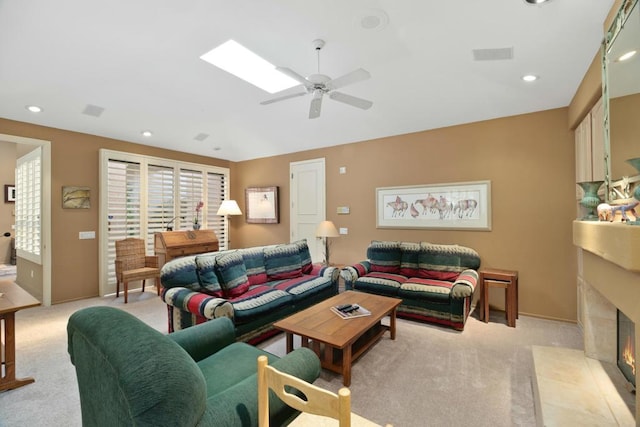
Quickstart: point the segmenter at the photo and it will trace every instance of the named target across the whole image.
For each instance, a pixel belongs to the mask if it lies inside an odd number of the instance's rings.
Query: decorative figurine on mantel
[[[640,203],[638,200],[622,205],[610,205],[606,203],[602,203],[597,206],[598,219],[601,221],[606,221],[613,222],[616,216],[616,214],[619,210],[621,213],[621,222],[628,222],[631,224],[640,224],[640,221],[638,220],[639,216],[635,209]],[[635,218],[635,221],[631,221],[627,215],[628,211],[632,212]]]

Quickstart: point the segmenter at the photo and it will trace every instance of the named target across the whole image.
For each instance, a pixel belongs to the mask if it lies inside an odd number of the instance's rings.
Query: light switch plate
[[[342,174],[346,174],[346,167],[344,166],[339,168],[339,173]]]
[[[348,228],[344,228],[343,227],[339,228],[339,234],[342,235],[347,235],[348,233]]]
[[[80,232],[79,233],[79,239],[83,240],[86,239],[95,239],[95,231],[82,231]]]
[[[337,214],[349,214],[350,212],[350,208],[347,206],[340,206],[342,207],[337,207]]]

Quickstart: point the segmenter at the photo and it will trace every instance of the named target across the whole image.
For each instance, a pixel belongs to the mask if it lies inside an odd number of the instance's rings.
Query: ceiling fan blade
[[[322,90],[317,89],[314,91],[314,95],[310,105],[309,119],[313,119],[319,117],[321,112],[321,107],[323,94]]]
[[[371,76],[369,72],[361,68],[358,69],[335,79],[331,80],[325,84],[326,88],[330,90],[337,89],[361,81],[365,80],[370,78]]]
[[[276,71],[277,70],[304,85],[309,85],[310,82],[304,77],[303,76],[288,68],[284,67],[276,67]]]
[[[365,110],[370,108],[373,104],[373,102],[360,98],[349,95],[339,92],[332,91],[329,95],[330,98],[334,100]]]
[[[260,102],[261,105],[266,105],[277,102],[296,97],[302,96],[307,94],[308,93],[305,89],[304,91],[294,93],[285,95],[270,99]]]

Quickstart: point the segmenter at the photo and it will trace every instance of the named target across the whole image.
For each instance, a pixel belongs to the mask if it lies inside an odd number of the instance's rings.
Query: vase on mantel
[[[581,205],[588,209],[588,213],[586,217],[581,218],[582,220],[597,221],[598,217],[596,213],[596,208],[602,202],[598,195],[598,191],[604,182],[605,181],[588,181],[586,182],[582,182],[576,183],[584,190],[584,195],[580,202]]]
[[[201,228],[201,224],[199,223],[193,223],[193,230],[199,230]]]
[[[640,175],[640,157],[638,158],[634,158],[626,160],[630,164],[637,170]],[[632,195],[635,200],[640,201],[640,182],[636,182],[634,191],[633,191]],[[637,208],[633,211],[636,217],[636,221],[630,221],[629,224],[636,225],[640,225],[640,208]]]

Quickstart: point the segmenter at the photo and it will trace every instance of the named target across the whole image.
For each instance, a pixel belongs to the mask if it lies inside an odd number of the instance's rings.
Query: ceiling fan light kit
[[[317,39],[312,42],[318,56],[318,73],[310,75],[306,78],[291,69],[284,67],[276,67],[277,70],[299,82],[299,86],[279,92],[279,96],[264,101],[259,104],[265,105],[309,94],[313,95],[310,105],[309,116],[310,119],[316,118],[320,116],[323,96],[328,93],[330,99],[358,108],[365,110],[370,108],[373,104],[373,102],[337,91],[336,89],[368,79],[371,77],[369,72],[361,68],[355,70],[335,79],[320,73],[320,63],[319,58],[320,50],[324,47],[325,43],[322,39]]]

